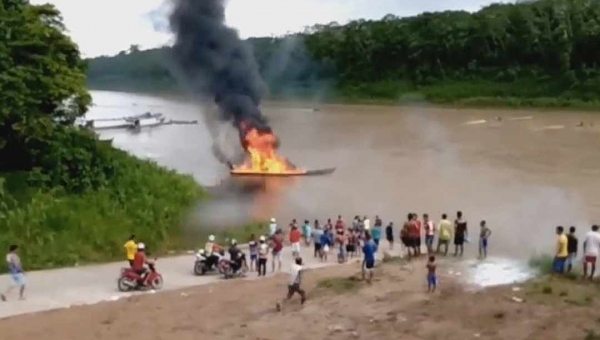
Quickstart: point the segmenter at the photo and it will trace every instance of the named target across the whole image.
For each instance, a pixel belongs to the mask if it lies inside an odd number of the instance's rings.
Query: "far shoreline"
[[[524,111],[531,112],[549,112],[593,113],[600,112],[600,103],[588,103],[582,102],[579,105],[575,102],[568,106],[564,106],[545,105],[537,102],[543,102],[545,98],[531,98],[532,105],[513,105],[515,98],[473,97],[451,103],[439,103],[423,101],[395,100],[380,98],[345,98],[339,97],[324,99],[316,99],[315,95],[314,97],[268,97],[264,99],[264,103],[275,104],[293,104],[306,106],[306,104],[314,105],[372,107],[388,107],[393,106],[407,108],[430,108],[471,111],[475,110],[498,111],[503,111],[508,110],[514,112]],[[182,91],[141,91],[129,89],[120,89],[96,88],[88,87],[88,91],[123,93],[132,95],[153,96],[173,100],[181,100],[190,101],[188,94]]]

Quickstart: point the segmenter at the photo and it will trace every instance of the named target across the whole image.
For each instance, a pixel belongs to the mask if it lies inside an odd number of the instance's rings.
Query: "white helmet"
[[[238,242],[234,239],[232,239],[231,242],[232,245],[236,245],[237,243]]]
[[[266,239],[264,235],[262,236],[260,236],[260,241],[263,241],[263,243]]]
[[[203,249],[199,249],[198,253],[201,255],[204,255],[205,254],[205,250]]]
[[[137,249],[140,250],[144,250],[145,248],[145,244],[140,242],[140,243],[137,244]]]
[[[273,216],[270,220],[271,223],[275,223],[276,221],[276,220]]]
[[[215,236],[214,235],[210,235],[208,238],[208,239],[210,242],[214,242],[215,240]]]

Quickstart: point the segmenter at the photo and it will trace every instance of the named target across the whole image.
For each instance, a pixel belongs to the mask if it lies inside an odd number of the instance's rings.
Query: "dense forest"
[[[181,217],[204,193],[191,177],[179,175],[146,161],[142,161],[112,147],[109,142],[100,141],[92,131],[73,125],[75,119],[85,114],[91,99],[85,87],[85,65],[76,46],[65,33],[60,14],[52,5],[35,6],[24,0],[0,0],[0,90],[0,244],[0,249],[5,252],[12,243],[18,245],[26,270],[121,258],[124,240],[133,232],[156,251],[178,248],[183,238],[180,233]]]
[[[541,0],[512,4],[496,4],[488,6],[475,13],[460,11],[425,13],[414,17],[400,18],[390,15],[376,21],[358,20],[344,25],[332,24],[315,26],[302,33],[280,38],[257,38],[248,40],[259,64],[261,73],[271,90],[271,95],[318,95],[333,99],[352,100],[384,100],[395,101],[426,100],[440,103],[565,106],[597,106],[600,98],[600,2],[593,0]],[[113,57],[102,57],[89,60],[89,87],[141,91],[178,91],[176,74],[169,66],[169,47],[144,51],[132,50]]]

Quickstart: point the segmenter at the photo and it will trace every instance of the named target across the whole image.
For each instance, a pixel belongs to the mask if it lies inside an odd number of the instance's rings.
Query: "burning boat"
[[[262,131],[253,127],[247,128],[243,123],[240,127],[241,141],[246,154],[245,162],[237,166],[229,163],[230,173],[237,176],[296,176],[319,175],[329,174],[335,171],[335,168],[312,170],[307,170],[296,166],[287,159],[276,152],[279,146],[279,141],[277,137],[270,128],[265,129]]]

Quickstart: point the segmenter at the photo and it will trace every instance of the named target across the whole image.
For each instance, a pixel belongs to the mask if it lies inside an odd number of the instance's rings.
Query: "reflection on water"
[[[516,283],[525,281],[533,277],[535,273],[527,264],[525,261],[498,257],[488,257],[485,261],[475,260],[468,260],[458,265],[464,273],[464,280],[469,284],[481,288],[490,286]],[[460,273],[460,269],[458,272],[454,271],[449,275]]]
[[[554,244],[554,226],[575,225],[583,233],[600,213],[600,157],[600,125],[595,113],[518,111],[508,110],[462,110],[425,107],[386,107],[351,105],[320,105],[318,110],[305,109],[312,103],[266,103],[263,108],[282,143],[281,153],[300,166],[310,168],[338,167],[331,176],[299,178],[273,178],[264,183],[265,190],[247,196],[235,188],[228,194],[220,193],[197,214],[208,224],[229,226],[274,216],[280,221],[326,219],[342,215],[348,223],[353,215],[381,216],[386,224],[392,220],[396,226],[401,226],[408,212],[427,213],[436,221],[446,212],[452,218],[457,210],[464,211],[471,233],[476,232],[480,220],[486,220],[493,231],[493,254],[528,259],[532,253],[552,251]],[[154,129],[144,129],[138,134],[121,131],[100,132],[103,139],[114,139],[115,145],[143,158],[151,157],[160,164],[194,176],[202,184],[212,186],[224,180],[229,183],[229,168],[216,160],[211,149],[212,139],[202,119],[203,109],[186,101],[110,92],[93,92],[94,101],[99,105],[91,108],[88,117],[119,117],[159,111],[169,119],[200,120],[201,124],[189,126],[166,126]],[[465,248],[465,257],[476,257],[476,244]],[[480,268],[484,273],[493,262]]]

